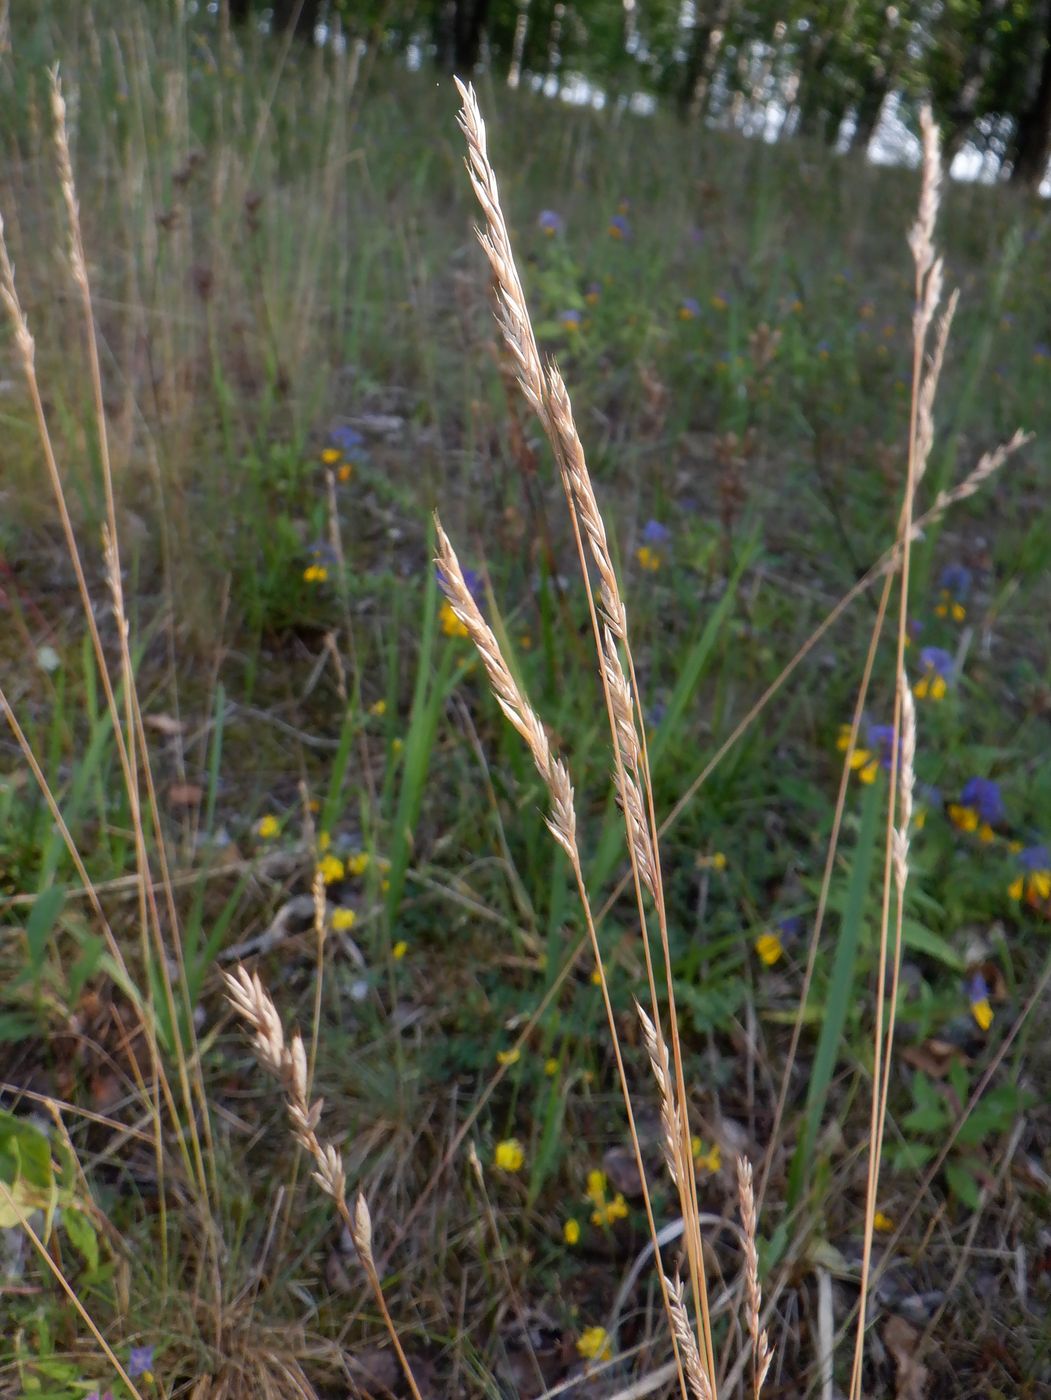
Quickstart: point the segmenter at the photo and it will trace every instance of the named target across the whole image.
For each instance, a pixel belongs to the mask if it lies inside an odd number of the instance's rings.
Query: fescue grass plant
[[[528,94],[482,89],[503,176],[498,193],[476,97],[463,89],[463,126],[492,284],[486,293],[448,86],[175,12],[123,3],[104,19],[42,7],[1,60],[5,470],[2,878],[0,1391],[13,1394],[558,1394],[834,1394],[1018,1392],[1047,1379],[1038,1261],[1046,1058],[1034,1034],[1047,994],[1047,643],[1032,622],[1047,602],[1046,463],[1015,426],[1047,436],[1046,233],[1032,206],[977,188],[941,190],[928,126],[918,222],[916,176],[708,134],[691,149],[662,121],[571,112]],[[286,1100],[253,1073],[225,991]]]

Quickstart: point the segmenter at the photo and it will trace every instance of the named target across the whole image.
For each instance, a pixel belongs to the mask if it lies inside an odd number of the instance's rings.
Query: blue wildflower
[[[538,219],[538,226],[546,237],[553,237],[561,233],[564,229],[564,219],[554,210],[546,209],[540,212]]]
[[[993,825],[1003,821],[1004,809],[999,784],[993,780],[974,776],[965,783],[961,792],[961,803],[976,811],[981,821]]]
[[[364,439],[361,433],[349,426],[339,426],[331,430],[329,435],[331,442],[345,454],[349,456],[355,453],[359,453],[364,447]]]
[[[924,647],[920,653],[920,664],[921,674],[913,686],[913,692],[916,698],[938,701],[944,698],[954,669],[953,659],[949,651],[936,647]]]
[[[631,237],[631,230],[627,219],[621,214],[616,214],[610,218],[607,232],[616,241],[629,241]]]
[[[128,1365],[128,1374],[133,1379],[141,1377],[148,1380],[152,1378],[154,1359],[154,1347],[150,1345],[131,1348]]]
[[[661,546],[668,543],[671,537],[670,529],[655,519],[651,519],[646,522],[641,533],[642,539],[645,543],[654,546]]]
[[[947,566],[942,572],[939,582],[939,600],[934,610],[938,617],[950,617],[957,622],[962,622],[966,616],[965,601],[970,591],[972,576],[970,570],[962,564],[955,563]]]
[[[1012,899],[1020,900],[1024,897],[1029,904],[1035,906],[1051,898],[1051,853],[1046,845],[1040,844],[1023,849],[1017,853],[1017,858],[1023,872],[1009,885],[1008,892]]]
[[[574,309],[566,309],[559,313],[559,323],[567,330],[571,332],[579,331],[582,321],[581,311]]]
[[[993,1019],[989,988],[985,978],[981,971],[975,971],[968,980],[967,993],[971,1011],[975,1021],[982,1031],[988,1031]]]
[[[481,608],[484,601],[484,582],[480,573],[470,568],[463,568],[462,573],[464,581],[476,604]]]
[[[585,292],[585,300],[588,305],[597,305],[601,299],[602,287],[600,283],[594,281],[589,283]]]
[[[696,319],[700,314],[701,309],[699,302],[694,297],[686,297],[681,300],[679,305],[678,312],[679,319],[686,321]]]
[[[964,598],[968,596],[972,581],[972,573],[966,566],[960,563],[951,563],[942,570],[939,581],[939,586],[950,591],[955,597]]]

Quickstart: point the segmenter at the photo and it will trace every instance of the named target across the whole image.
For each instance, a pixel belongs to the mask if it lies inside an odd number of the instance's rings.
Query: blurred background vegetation
[[[382,54],[468,76],[480,65],[510,82],[600,105],[667,106],[695,127],[699,123],[779,139],[804,136],[841,150],[892,152],[896,118],[908,123],[917,98],[929,98],[942,131],[947,162],[967,148],[965,167],[1036,189],[1044,178],[1051,149],[1051,7],[1046,0],[952,0],[894,5],[875,0],[838,0],[834,3],[747,3],[743,0],[480,0],[282,0],[271,7],[252,0],[228,0],[228,13],[235,23],[261,22],[311,38],[317,29],[339,27],[345,42],[369,54]]]

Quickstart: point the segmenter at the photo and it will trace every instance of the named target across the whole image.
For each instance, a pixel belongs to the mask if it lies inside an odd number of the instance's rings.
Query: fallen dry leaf
[[[147,715],[143,722],[146,728],[151,729],[167,737],[183,734],[187,731],[187,723],[166,714]]]
[[[895,1362],[896,1372],[895,1400],[925,1400],[929,1375],[928,1369],[915,1355],[922,1333],[899,1315],[892,1315],[883,1329],[883,1342]]]
[[[931,1038],[919,1045],[904,1047],[901,1052],[902,1057],[907,1064],[924,1072],[934,1079],[941,1079],[945,1078],[954,1062],[968,1063],[968,1058],[960,1047],[947,1041]]]
[[[183,784],[173,784],[168,791],[168,800],[170,805],[174,807],[183,806],[187,807],[198,806],[203,796],[203,788],[196,784],[187,783]]]
[[[621,1193],[629,1200],[642,1196],[642,1186],[633,1149],[625,1147],[612,1147],[605,1152],[602,1164],[608,1180],[614,1190]]]

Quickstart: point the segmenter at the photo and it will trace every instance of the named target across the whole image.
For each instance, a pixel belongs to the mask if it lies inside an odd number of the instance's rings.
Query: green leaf
[[[39,1023],[30,1016],[13,1013],[0,1013],[0,1043],[14,1043],[28,1038],[39,1030]]]
[[[964,972],[967,962],[945,938],[915,921],[907,918],[903,924],[903,937],[905,945],[914,951],[925,954],[957,972]]]
[[[979,1185],[974,1175],[963,1163],[949,1162],[945,1168],[946,1179],[953,1194],[965,1205],[974,1210],[979,1210],[981,1202],[981,1193]]]
[[[910,1133],[932,1134],[940,1132],[948,1126],[950,1116],[947,1108],[943,1103],[932,1106],[916,1107],[903,1117],[900,1124],[903,1130]]]
[[[30,963],[34,976],[38,976],[41,970],[49,938],[65,900],[65,890],[60,886],[52,885],[40,892],[35,900],[26,924],[26,932]]]
[[[4,1189],[0,1191],[0,1229],[19,1224],[33,1209],[44,1209],[50,1216],[58,1195],[52,1169],[50,1145],[44,1133],[32,1124],[0,1110],[0,1181]]]
[[[62,1213],[62,1221],[71,1242],[83,1259],[92,1273],[97,1270],[99,1259],[98,1239],[96,1230],[88,1217],[81,1210],[68,1206]]]

